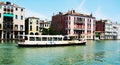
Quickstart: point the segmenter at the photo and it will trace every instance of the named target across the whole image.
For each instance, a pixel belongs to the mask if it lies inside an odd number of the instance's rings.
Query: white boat
[[[18,44],[18,46],[22,47],[27,46],[27,47],[30,46],[63,46],[76,45],[85,45],[86,43],[86,41],[84,40],[64,40],[64,36],[60,35],[23,35],[28,38],[26,39],[28,40],[19,39]]]
[[[94,41],[95,40],[100,40],[99,37],[95,37]]]

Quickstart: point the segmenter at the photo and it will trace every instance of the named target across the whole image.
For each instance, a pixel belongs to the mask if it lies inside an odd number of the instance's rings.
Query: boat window
[[[58,41],[61,41],[62,40],[61,36],[59,39],[58,37]]]
[[[42,41],[47,41],[47,39],[48,38],[44,37],[43,36]]]
[[[25,40],[28,40],[28,38],[29,37],[25,36]]]
[[[57,37],[54,37],[53,40],[56,41],[57,41]]]
[[[50,37],[49,36],[48,41],[52,41],[52,37]]]
[[[30,37],[30,41],[35,41],[35,38],[34,37]]]
[[[41,41],[41,38],[37,37],[36,36],[36,41]]]

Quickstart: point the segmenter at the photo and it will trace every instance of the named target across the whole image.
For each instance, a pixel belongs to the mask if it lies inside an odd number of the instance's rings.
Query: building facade
[[[117,39],[117,31],[118,29],[116,24],[109,20],[104,20],[105,22],[105,39]]]
[[[40,29],[39,31],[40,25],[39,26],[40,21],[39,18],[33,17],[28,17],[27,19],[26,17],[25,24],[25,34],[28,35],[39,35],[40,33],[39,34]]]
[[[25,19],[25,8],[17,6],[16,4],[11,4],[11,2],[5,2],[7,3],[1,2],[0,3],[0,39],[3,40],[17,39],[18,37],[18,35],[23,35],[25,31],[24,23]]]
[[[52,16],[51,28],[52,26],[55,30],[55,31],[59,32],[63,35],[67,35],[73,37],[78,37],[86,39],[93,39],[94,38],[95,26],[95,17],[93,17],[91,13],[90,15],[83,14],[76,12],[74,11],[76,10],[73,10],[69,11],[66,13],[58,12],[60,13]]]
[[[120,32],[119,34],[120,30],[120,24],[116,25],[118,26],[118,30],[117,31],[118,35],[117,39],[119,39],[120,41]]]
[[[42,35],[42,33],[44,28],[47,29],[49,29],[51,25],[50,22],[51,21],[47,21],[41,20],[40,23],[40,31]]]
[[[118,31],[119,27],[118,29],[119,26],[120,25],[109,20],[98,20],[100,21],[96,21],[96,31],[94,31],[100,34],[100,37],[98,38],[103,39],[118,39]]]
[[[45,21],[41,20],[40,23],[40,27],[43,28],[49,29],[51,25],[50,22],[51,21]]]
[[[97,21],[96,22],[96,26],[95,37],[97,37],[96,34],[99,34],[98,38],[100,39],[104,39],[105,27],[105,22],[103,20],[99,20]]]

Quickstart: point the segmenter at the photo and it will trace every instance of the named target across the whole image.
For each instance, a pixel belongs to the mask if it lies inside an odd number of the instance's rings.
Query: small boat
[[[95,40],[100,40],[99,37],[95,37],[94,41]]]
[[[77,45],[85,45],[86,43],[86,41],[84,40],[64,40],[64,36],[60,35],[22,35],[27,38],[25,39],[27,40],[19,39],[18,44],[19,47],[34,47],[35,45],[35,47],[39,46],[42,47],[42,46],[46,47],[49,46],[47,47],[54,46],[64,46]]]

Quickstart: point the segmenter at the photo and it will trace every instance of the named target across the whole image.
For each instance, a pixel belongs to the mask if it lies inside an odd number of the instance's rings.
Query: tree
[[[49,34],[49,30],[45,28],[43,28],[42,35],[48,35]]]
[[[55,28],[50,27],[49,29],[43,28],[42,35],[60,35],[60,32],[57,32],[53,29]]]
[[[55,35],[55,33],[54,29],[50,27],[49,30],[49,34],[51,35]]]
[[[97,32],[95,33],[96,37],[100,37],[100,33]]]

